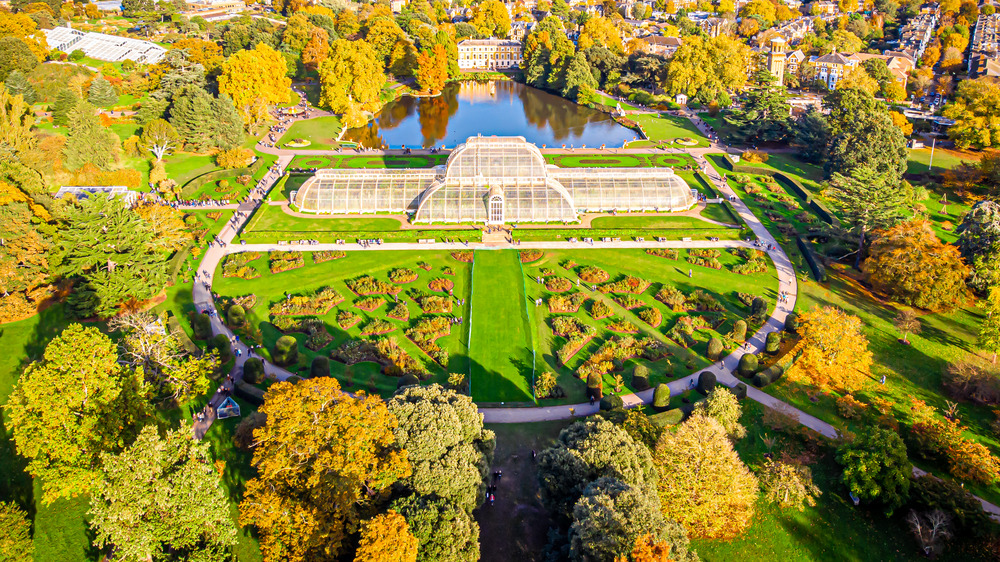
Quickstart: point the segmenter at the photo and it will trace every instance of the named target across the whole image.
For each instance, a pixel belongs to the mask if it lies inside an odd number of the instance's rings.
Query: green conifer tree
[[[87,102],[79,102],[69,115],[69,133],[67,142],[63,152],[66,166],[70,169],[77,169],[87,163],[91,163],[105,170],[118,160],[121,142],[117,135],[112,131],[102,126],[96,115],[94,106]]]
[[[88,101],[94,105],[100,107],[105,107],[110,106],[117,102],[118,96],[111,84],[101,76],[97,76],[92,81],[88,93]]]
[[[216,146],[224,151],[241,146],[244,139],[244,124],[242,118],[228,95],[223,94],[212,101],[212,112],[215,117],[212,139]]]
[[[19,70],[14,70],[8,76],[4,83],[8,91],[14,96],[21,95],[25,102],[29,104],[34,104],[37,100],[37,93],[34,87],[28,80],[25,74]]]
[[[53,123],[58,126],[65,126],[69,124],[69,114],[77,105],[79,100],[75,94],[68,88],[58,92],[52,108]]]
[[[171,117],[170,122],[184,141],[187,148],[194,151],[201,151],[213,146],[212,135],[215,125],[216,117],[213,113],[212,102],[212,97],[201,88],[186,88],[181,94],[174,99],[171,109]]]

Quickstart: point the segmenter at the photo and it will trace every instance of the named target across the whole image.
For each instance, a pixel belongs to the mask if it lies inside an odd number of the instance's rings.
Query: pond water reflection
[[[603,144],[609,147],[620,147],[636,138],[637,133],[618,124],[607,114],[584,107],[538,89],[510,81],[493,81],[484,83],[467,82],[449,84],[440,96],[431,98],[406,96],[389,104],[366,126],[348,130],[343,140],[360,142],[365,147],[452,147],[475,135],[521,136],[540,147],[580,146],[595,147]]]

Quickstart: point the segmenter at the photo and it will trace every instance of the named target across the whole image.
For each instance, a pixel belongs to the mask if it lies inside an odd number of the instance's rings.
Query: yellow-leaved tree
[[[330,48],[329,57],[320,63],[318,67],[321,87],[320,104],[334,112],[351,118],[344,118],[344,124],[349,127],[355,127],[364,123],[363,112],[372,112],[377,110],[381,104],[379,96],[386,79],[384,63],[369,43],[363,40],[351,41],[341,39],[333,42]]]
[[[359,392],[356,397],[343,393],[334,378],[318,378],[295,383],[281,382],[271,386],[259,411],[266,415],[266,425],[254,431],[255,449],[252,463],[259,475],[248,482],[240,510],[241,525],[252,524],[258,528],[265,560],[303,561],[337,560],[345,537],[359,529],[363,512],[378,501],[383,500],[393,482],[410,475],[411,467],[405,452],[398,447],[393,430],[397,427],[397,421],[380,398]]]
[[[861,320],[836,307],[826,306],[816,308],[800,315],[802,342],[802,354],[789,372],[789,378],[810,384],[822,389],[832,389],[840,391],[855,391],[871,376],[872,354],[868,348],[868,340],[861,330]]]
[[[386,513],[376,516],[364,524],[359,545],[354,558],[355,562],[416,562],[419,540],[411,534],[405,518],[394,510],[390,510]]]
[[[242,50],[235,53],[223,64],[222,73],[218,80],[220,93],[229,95],[249,128],[259,125],[264,119],[270,106],[281,103],[287,103],[290,95],[291,80],[287,75],[288,70],[284,57],[265,43],[258,43],[253,50]]]
[[[671,562],[670,551],[671,553],[671,545],[665,541],[657,541],[655,537],[651,534],[646,534],[637,537],[630,556],[620,556],[616,557],[615,562]]]
[[[684,526],[690,537],[728,539],[734,538],[748,528],[752,522],[759,490],[757,480],[739,458],[722,424],[713,418],[697,412],[674,432],[664,432],[655,446],[654,460],[659,470],[658,490],[664,515]]]

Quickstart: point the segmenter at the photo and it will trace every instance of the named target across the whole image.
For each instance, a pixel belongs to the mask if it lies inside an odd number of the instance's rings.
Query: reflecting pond
[[[360,142],[365,147],[452,147],[475,135],[521,136],[540,147],[580,146],[595,147],[603,144],[609,147],[621,147],[625,142],[634,140],[639,133],[618,124],[607,114],[581,106],[538,89],[511,81],[492,81],[484,83],[466,82],[449,84],[439,97],[405,96],[385,106],[372,122],[365,126],[348,130],[343,140]]]

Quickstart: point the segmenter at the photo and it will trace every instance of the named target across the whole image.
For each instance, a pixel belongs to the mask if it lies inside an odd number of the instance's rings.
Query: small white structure
[[[675,102],[680,105],[686,105],[688,101],[688,97],[685,93],[680,93],[675,96]]]
[[[240,406],[234,401],[232,397],[228,397],[216,408],[217,419],[225,419],[233,417],[241,417]]]
[[[138,196],[137,192],[129,189],[125,186],[63,186],[56,192],[55,197],[57,199],[68,196],[72,196],[77,199],[86,198],[96,194],[104,194],[109,197],[120,196],[126,204],[131,205],[135,202]]]

